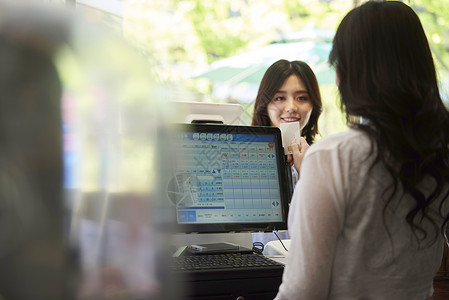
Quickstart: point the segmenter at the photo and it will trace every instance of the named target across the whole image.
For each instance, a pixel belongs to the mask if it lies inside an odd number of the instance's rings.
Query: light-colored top
[[[391,182],[391,178],[380,164],[371,169],[372,158],[364,159],[370,150],[370,142],[367,136],[358,130],[350,130],[343,133],[323,138],[308,149],[301,167],[301,177],[295,189],[289,213],[289,232],[291,241],[282,282],[276,299],[345,299],[386,299],[405,300],[418,299],[422,300],[431,295],[433,278],[440,265],[443,249],[443,238],[440,233],[435,244],[427,245],[428,239],[421,243],[420,250],[409,226],[405,220],[405,216],[411,206],[411,200],[407,195],[399,204],[396,196],[383,214],[384,202],[381,194]],[[426,191],[434,182],[428,179],[420,190]],[[421,224],[426,228],[430,228],[430,223],[425,221]],[[438,227],[443,223],[438,219]],[[429,238],[436,236],[430,234]]]

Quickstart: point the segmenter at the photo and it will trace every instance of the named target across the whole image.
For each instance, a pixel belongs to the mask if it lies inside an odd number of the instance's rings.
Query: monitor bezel
[[[282,221],[278,222],[244,223],[214,223],[192,224],[179,224],[175,221],[175,231],[179,233],[217,233],[240,232],[269,232],[275,230],[287,230],[287,222],[289,202],[289,188],[287,174],[290,168],[285,161],[284,152],[282,147],[281,134],[280,130],[276,127],[260,126],[252,126],[213,124],[172,124],[170,127],[172,131],[176,133],[181,132],[195,132],[218,133],[249,134],[262,134],[273,135],[275,139],[275,145],[277,165],[279,166],[278,171],[280,198],[280,202],[282,214]],[[176,205],[172,205],[176,217]]]

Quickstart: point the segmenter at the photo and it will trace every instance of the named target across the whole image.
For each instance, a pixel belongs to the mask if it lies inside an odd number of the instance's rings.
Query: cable
[[[276,236],[285,250],[287,253],[288,251],[288,250],[283,243],[279,236],[277,235],[276,230],[274,227],[273,232]]]

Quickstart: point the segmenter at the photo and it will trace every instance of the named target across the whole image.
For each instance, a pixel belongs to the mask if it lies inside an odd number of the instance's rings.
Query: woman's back
[[[418,241],[406,220],[406,213],[414,207],[414,200],[408,196],[402,197],[399,191],[384,210],[387,191],[392,181],[390,175],[380,163],[369,169],[373,158],[365,160],[370,150],[370,140],[360,131],[352,130],[344,134],[325,140],[311,150],[310,155],[320,157],[327,155],[338,156],[338,165],[333,168],[333,173],[340,172],[343,179],[342,185],[330,184],[339,188],[344,195],[344,200],[341,204],[341,214],[344,221],[336,246],[332,272],[331,293],[329,299],[423,299],[429,295],[433,277],[440,265],[443,248],[443,238],[439,233],[431,234],[434,229],[432,224],[425,220],[421,224],[429,233],[426,239]],[[427,194],[434,185],[432,178],[427,178],[421,185],[420,190]],[[438,221],[438,227],[443,224],[444,218],[438,217],[436,201],[429,210]]]
[[[384,200],[389,194],[384,192],[393,181],[381,163],[370,169],[374,156],[367,158],[371,150],[370,141],[366,134],[359,130],[350,130],[344,133],[322,139],[309,149],[303,162],[303,174],[296,190],[289,214],[289,231],[292,239],[289,256],[279,299],[288,299],[300,294],[300,299],[320,299],[324,296],[333,299],[424,299],[431,295],[432,279],[440,264],[443,250],[443,238],[430,222],[424,220],[421,224],[429,233],[426,239],[418,241],[405,218],[407,211],[414,205],[414,201],[408,197],[393,197],[386,209]],[[427,192],[434,185],[431,179],[421,185],[420,191]],[[438,211],[437,204],[428,209],[430,214],[436,216]],[[309,282],[308,287],[298,294],[302,287],[295,284]],[[436,217],[438,227],[444,222],[443,218]],[[449,213],[445,206],[444,213]],[[447,191],[449,186],[445,185]]]
[[[292,239],[282,283],[277,299],[424,299],[431,295],[432,280],[440,265],[443,248],[443,236],[449,217],[449,114],[440,97],[432,54],[424,31],[416,13],[404,3],[396,1],[369,1],[349,12],[341,22],[335,35],[329,60],[335,66],[342,107],[347,116],[348,132],[320,140],[307,151],[300,171],[301,177],[295,190],[289,215],[289,232]]]

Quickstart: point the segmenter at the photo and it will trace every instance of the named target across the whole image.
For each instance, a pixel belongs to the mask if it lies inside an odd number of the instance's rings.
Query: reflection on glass
[[[145,61],[120,38],[81,18],[65,11],[47,10],[43,7],[26,7],[2,5],[0,9],[0,57],[2,64],[0,75],[1,96],[0,150],[0,265],[10,279],[0,274],[0,295],[10,299],[155,299],[170,298],[177,293],[167,288],[164,249],[166,236],[159,226],[161,210],[158,183],[158,166],[155,161],[157,129],[162,126],[158,117],[158,103],[154,95],[157,91]]]

